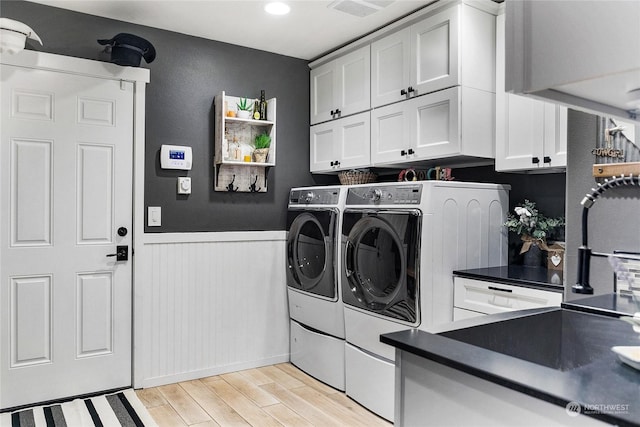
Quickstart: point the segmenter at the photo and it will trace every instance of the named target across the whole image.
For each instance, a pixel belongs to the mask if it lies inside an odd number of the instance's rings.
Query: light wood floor
[[[184,382],[135,391],[160,427],[187,426],[304,426],[390,426],[393,425],[362,407],[342,393],[316,380],[289,363],[285,363]]]

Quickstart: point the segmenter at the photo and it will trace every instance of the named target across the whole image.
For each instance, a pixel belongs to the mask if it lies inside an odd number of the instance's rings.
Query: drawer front
[[[454,307],[453,316],[453,321],[455,321],[473,318],[486,315],[486,313],[481,313],[465,309]]]
[[[454,307],[470,310],[477,312],[488,314],[527,309],[555,306],[560,306],[562,299],[562,293],[483,281],[464,278],[454,277]]]

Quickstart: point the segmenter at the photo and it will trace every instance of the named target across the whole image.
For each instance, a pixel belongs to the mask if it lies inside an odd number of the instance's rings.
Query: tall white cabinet
[[[346,169],[372,167],[403,167],[406,163],[446,161],[450,164],[471,163],[478,164],[491,162],[495,155],[495,30],[497,5],[490,1],[459,1],[435,4],[386,28],[380,30],[345,48],[345,55],[320,60],[311,65],[310,172],[331,173]],[[365,116],[357,119],[358,132],[346,115],[370,113],[370,133],[365,133],[363,127]],[[362,82],[367,82],[367,96],[363,95]],[[370,105],[359,111],[365,104],[354,101],[365,99]],[[369,57],[369,66],[363,66],[361,59]]]
[[[567,156],[567,108],[562,106],[528,97],[505,92],[505,16],[502,12],[497,18],[496,59],[496,157],[495,167],[497,171],[556,171],[566,168]]]

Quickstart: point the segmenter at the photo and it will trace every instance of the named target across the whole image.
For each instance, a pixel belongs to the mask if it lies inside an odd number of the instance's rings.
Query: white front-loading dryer
[[[489,266],[505,265],[507,257],[506,232],[503,225],[508,207],[508,187],[493,184],[435,181],[386,183],[351,186],[348,191],[344,210],[341,236],[342,256],[342,292],[345,316],[346,354],[346,394],[382,417],[393,420],[394,396],[395,348],[379,342],[381,334],[413,328],[428,330],[453,320],[453,270]]]

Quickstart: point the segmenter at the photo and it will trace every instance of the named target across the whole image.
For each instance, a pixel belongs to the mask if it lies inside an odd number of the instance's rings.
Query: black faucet
[[[590,262],[591,256],[608,256],[608,254],[593,253],[588,244],[588,213],[598,197],[607,190],[614,187],[634,185],[640,186],[640,177],[634,177],[632,174],[626,178],[624,174],[619,177],[614,176],[610,179],[605,179],[603,184],[598,183],[597,188],[593,188],[591,193],[586,195],[580,203],[583,207],[582,222],[582,243],[578,250],[578,262],[577,283],[572,286],[572,293],[589,294],[593,294],[594,290],[589,284],[590,266]]]

